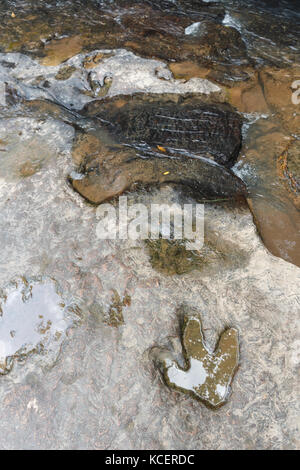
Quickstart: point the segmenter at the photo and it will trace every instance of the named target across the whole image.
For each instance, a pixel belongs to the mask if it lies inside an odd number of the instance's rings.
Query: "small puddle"
[[[7,374],[11,369],[15,359],[23,359],[31,353],[52,350],[59,346],[64,335],[72,322],[71,317],[66,314],[68,310],[57,290],[55,283],[51,280],[39,281],[28,281],[24,279],[11,284],[7,290],[7,292],[3,292],[0,298],[0,374]]]

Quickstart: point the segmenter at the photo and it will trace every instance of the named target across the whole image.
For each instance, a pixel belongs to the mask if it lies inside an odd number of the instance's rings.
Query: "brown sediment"
[[[184,318],[182,332],[182,346],[186,364],[184,367],[179,366],[177,362],[173,358],[171,353],[166,350],[158,348],[153,348],[151,354],[155,361],[159,366],[163,374],[164,379],[167,385],[175,390],[189,395],[202,402],[207,406],[215,409],[225,404],[228,399],[230,391],[230,387],[239,363],[239,350],[238,331],[234,328],[226,329],[221,335],[215,352],[211,353],[205,343],[200,318],[198,314],[184,314]]]
[[[279,257],[300,267],[300,233],[299,212],[289,200],[283,201],[284,205],[280,206],[274,201],[256,198],[248,199],[248,203],[251,210],[258,230],[264,244],[272,254]]]
[[[80,35],[77,36],[69,37],[56,40],[52,40],[46,44],[43,51],[45,55],[40,61],[42,65],[51,66],[56,66],[77,54],[81,52],[83,45],[83,41]]]
[[[97,66],[104,59],[108,58],[112,56],[112,53],[96,52],[98,53],[94,53],[86,57],[83,62],[83,67],[86,69],[91,69]]]
[[[300,66],[292,66],[283,68],[267,67],[262,68],[259,73],[259,78],[263,91],[265,99],[272,113],[276,113],[277,117],[280,119],[282,128],[287,132],[292,134],[296,134],[299,132],[300,124],[300,118],[299,107],[294,104],[292,100],[293,89],[292,86],[293,82],[300,78]]]
[[[86,134],[77,132],[73,143],[72,156],[73,159],[76,164],[79,165],[83,164],[87,158],[105,151],[105,146],[97,136],[93,134]]]
[[[202,78],[206,78],[210,72],[211,68],[204,67],[194,62],[190,61],[184,61],[180,62],[169,63],[169,67],[175,79],[182,79],[189,80],[195,77]]]
[[[117,291],[115,290],[114,289],[112,300],[112,302],[109,308],[108,315],[108,317],[105,321],[108,325],[116,328],[124,324],[123,309],[125,307],[130,306],[131,302],[131,297],[127,294],[121,299]]]
[[[233,83],[231,87],[227,89],[229,101],[235,108],[241,112],[246,113],[269,113],[269,108],[264,96],[264,94],[258,76],[258,72],[253,72],[251,75],[249,71],[249,80],[239,83]]]
[[[20,168],[20,175],[24,177],[32,176],[33,175],[39,170],[40,166],[40,164],[39,163],[35,163],[28,161],[29,162],[25,162]]]

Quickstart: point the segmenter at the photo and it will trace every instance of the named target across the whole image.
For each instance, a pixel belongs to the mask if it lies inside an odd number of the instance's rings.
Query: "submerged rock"
[[[227,401],[230,390],[230,386],[239,363],[239,351],[238,334],[237,330],[233,328],[227,329],[222,333],[217,347],[214,353],[211,352],[205,343],[202,330],[200,318],[198,316],[185,314],[184,319],[182,339],[183,350],[186,362],[186,367],[181,367],[168,351],[157,348],[152,349],[152,355],[161,368],[166,384],[170,387],[187,394],[201,401],[208,406],[214,408],[220,407]]]
[[[242,39],[240,32],[237,29],[210,21],[201,21],[203,22],[193,24],[186,28],[185,33],[192,38],[190,43],[198,47],[198,59],[202,60],[205,59],[210,62],[216,62],[221,64],[242,65],[242,64],[247,65],[249,62],[246,45]]]
[[[186,15],[190,17],[206,18],[209,17],[220,20],[222,20],[225,14],[224,6],[217,2],[208,2],[201,0],[157,0],[145,0],[143,3],[150,5],[154,10],[157,9],[161,11],[174,13],[177,15]],[[127,0],[122,0],[117,3],[129,4]],[[134,0],[130,3],[136,4],[138,2]]]
[[[265,67],[259,72],[259,79],[261,83],[265,99],[271,111],[277,115],[281,121],[282,128],[287,132],[291,134],[299,134],[300,122],[300,116],[299,107],[294,100],[297,96],[296,90],[299,88],[297,79],[299,79],[300,69],[298,63],[294,66],[286,67],[285,68]]]
[[[222,22],[235,26],[242,34],[247,44],[249,55],[255,59],[258,63],[262,63],[282,66],[283,63],[291,64],[299,62],[299,32],[298,23],[299,13],[294,2],[275,2],[275,5],[269,2],[254,2],[253,6],[250,2],[245,2],[244,8],[239,5],[240,8],[231,10]],[[290,3],[290,13],[285,9]]]

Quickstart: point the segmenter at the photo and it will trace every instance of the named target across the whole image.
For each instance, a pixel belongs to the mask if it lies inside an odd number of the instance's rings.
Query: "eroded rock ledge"
[[[178,183],[191,187],[199,197],[207,199],[218,198],[231,198],[246,194],[244,183],[228,169],[236,160],[241,144],[241,119],[230,106],[219,104],[180,105],[170,102],[163,104],[156,102],[142,102],[132,100],[101,103],[93,103],[86,108],[85,115],[92,115],[109,134],[106,140],[115,139],[116,145],[106,145],[94,135],[77,134],[73,152],[75,161],[80,162],[79,154],[83,155],[79,174],[71,177],[71,182],[75,190],[91,202],[98,204],[138,185],[146,186],[164,183]]]

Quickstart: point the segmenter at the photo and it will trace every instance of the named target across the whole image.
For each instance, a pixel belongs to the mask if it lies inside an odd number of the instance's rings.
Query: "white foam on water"
[[[196,22],[185,28],[185,34],[188,35],[192,35],[198,32],[199,30],[200,25],[201,27],[201,22]]]

